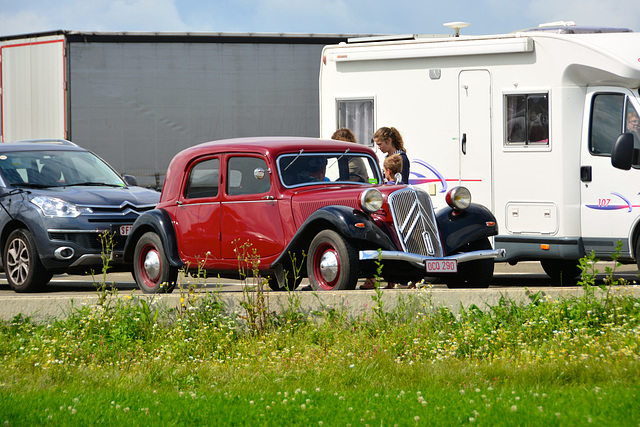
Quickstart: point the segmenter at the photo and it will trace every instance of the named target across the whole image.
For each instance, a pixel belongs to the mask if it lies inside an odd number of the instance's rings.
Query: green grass
[[[191,289],[181,289],[181,306],[170,310],[162,308],[161,297],[123,295],[101,288],[98,305],[78,307],[64,319],[39,324],[21,316],[0,325],[0,423],[7,425],[332,425],[588,425],[637,425],[640,421],[639,391],[640,365],[640,301],[624,290],[624,284],[612,278],[600,289],[590,285],[590,274],[583,276],[584,296],[550,301],[542,292],[530,294],[530,304],[520,304],[504,299],[486,311],[472,306],[455,315],[446,308],[433,307],[427,293],[416,291],[403,292],[401,304],[391,312],[383,309],[380,289],[372,294],[372,313],[351,319],[344,310],[327,307],[311,316],[301,312],[296,294],[290,294],[288,307],[278,314],[269,309],[268,294],[260,283],[246,293],[242,313],[227,313],[217,293],[197,294]]]

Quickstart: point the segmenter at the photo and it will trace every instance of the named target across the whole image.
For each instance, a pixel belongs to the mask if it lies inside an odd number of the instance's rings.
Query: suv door
[[[223,196],[221,209],[222,257],[227,260],[238,259],[235,250],[249,241],[251,248],[256,249],[256,255],[262,258],[280,254],[284,246],[283,229],[272,182],[272,175],[266,159],[260,156],[240,154],[226,155],[225,192]]]

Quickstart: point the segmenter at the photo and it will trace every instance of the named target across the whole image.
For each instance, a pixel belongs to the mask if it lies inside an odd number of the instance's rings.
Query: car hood
[[[74,204],[91,207],[108,206],[121,206],[127,202],[132,205],[140,207],[145,206],[155,206],[158,202],[160,197],[160,193],[156,191],[140,187],[118,187],[84,186],[75,186],[71,187],[60,187],[40,189],[30,189],[28,190],[32,197],[41,196],[55,197]]]

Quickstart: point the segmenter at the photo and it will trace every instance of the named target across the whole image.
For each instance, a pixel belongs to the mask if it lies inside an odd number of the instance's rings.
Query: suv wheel
[[[355,289],[358,277],[358,255],[353,245],[333,230],[324,230],[316,235],[311,244],[309,250],[309,255],[307,259],[307,270],[312,287],[316,290],[342,290]]]
[[[12,289],[17,292],[35,292],[39,291],[50,281],[52,274],[46,271],[39,258],[33,237],[30,232],[24,229],[17,229],[10,234],[4,247],[3,260],[7,280]]]
[[[178,273],[177,268],[171,266],[166,256],[161,240],[157,234],[152,232],[146,232],[138,241],[135,247],[133,269],[134,277],[140,289],[146,293],[153,293],[172,292],[174,288]]]

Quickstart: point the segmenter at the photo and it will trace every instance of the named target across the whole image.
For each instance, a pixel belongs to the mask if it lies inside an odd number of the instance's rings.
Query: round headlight
[[[380,191],[374,188],[369,188],[361,193],[360,198],[360,204],[363,210],[369,213],[372,213],[377,211],[382,207],[383,203],[383,197]]]
[[[446,197],[446,201],[449,206],[454,209],[461,210],[468,208],[471,203],[471,196],[470,191],[465,187],[459,186],[451,189],[448,193]]]

